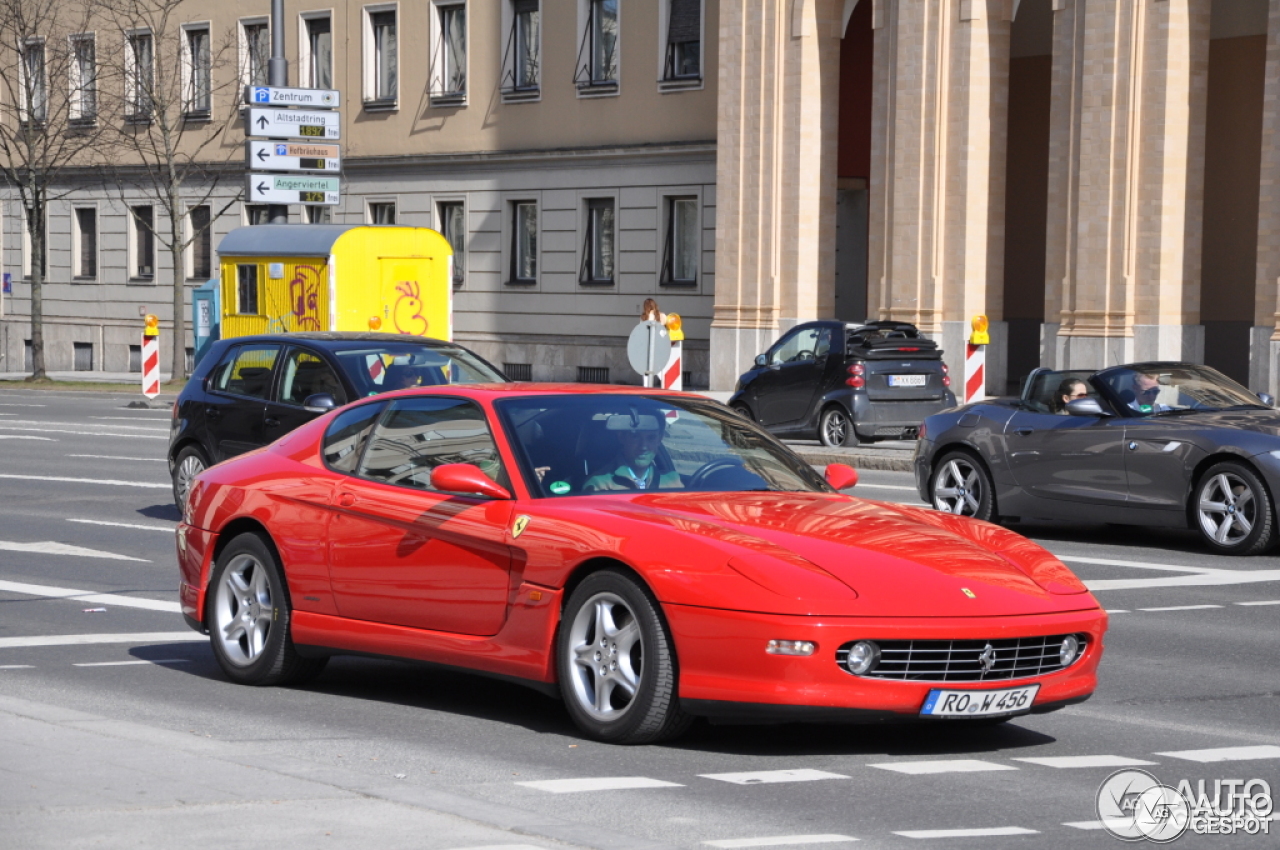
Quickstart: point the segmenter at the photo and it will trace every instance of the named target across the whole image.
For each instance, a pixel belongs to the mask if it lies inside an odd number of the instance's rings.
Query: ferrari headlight
[[[1060,649],[1060,663],[1062,667],[1066,667],[1075,661],[1079,654],[1081,643],[1078,637],[1074,635],[1066,635],[1062,641]]]
[[[855,643],[849,648],[845,663],[849,672],[855,675],[863,675],[873,668],[880,658],[880,650],[877,644],[871,641],[862,640]]]

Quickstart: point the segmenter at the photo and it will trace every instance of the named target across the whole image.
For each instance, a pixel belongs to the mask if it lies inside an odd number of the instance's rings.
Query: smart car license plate
[[[1017,688],[987,691],[967,690],[949,690],[935,689],[930,691],[920,712],[921,716],[940,717],[974,717],[1025,713],[1029,712],[1040,685],[1035,684]]]
[[[924,387],[927,383],[927,375],[888,375],[888,386],[893,387]]]

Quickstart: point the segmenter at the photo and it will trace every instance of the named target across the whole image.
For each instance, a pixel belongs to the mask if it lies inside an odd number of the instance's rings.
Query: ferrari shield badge
[[[512,534],[514,538],[518,538],[528,525],[530,521],[530,517],[526,515],[518,515],[515,519],[512,529]]]
[[[961,588],[962,593],[967,597],[972,599],[976,598],[976,594],[967,588]]]

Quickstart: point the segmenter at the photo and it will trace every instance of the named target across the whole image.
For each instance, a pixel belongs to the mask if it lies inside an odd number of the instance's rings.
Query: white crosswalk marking
[[[1280,758],[1280,746],[1270,745],[1230,747],[1164,752],[1155,753],[1158,755],[1203,763],[1229,761],[1269,759]]]
[[[720,848],[744,848],[804,845],[826,843],[849,842],[858,841],[855,837],[837,834],[813,834],[809,835],[799,835],[733,839],[710,840],[701,842],[705,845]]]
[[[1225,606],[1214,604],[1201,604],[1197,605],[1170,606],[1141,608],[1137,610],[1147,612],[1183,611],[1192,610],[1217,609]]]
[[[1067,822],[1062,825],[1069,827],[1082,830],[1101,830],[1105,828],[1101,821],[1083,821],[1079,822]]]
[[[673,787],[685,787],[679,783],[675,783],[643,777],[602,777],[518,782],[514,784],[552,793],[573,793],[594,791]]]
[[[1233,603],[1240,606],[1269,606],[1280,605],[1280,600],[1266,600],[1262,601],[1251,601]]]
[[[1113,755],[1084,755],[1078,756],[1044,757],[1017,757],[1012,759],[1016,761],[1057,768],[1085,768],[1154,765],[1158,763],[1149,761]]]
[[[0,665],[0,670],[30,669],[34,669],[33,665],[27,665],[17,664],[15,665]]]
[[[37,585],[16,582],[0,581],[0,592],[9,592],[56,599],[69,599],[100,604],[176,613],[181,613],[181,605],[177,602],[149,599],[59,587]]]
[[[990,837],[1038,834],[1038,831],[1014,826],[981,829],[952,829],[899,831],[892,833],[906,838],[922,839],[981,837]]]
[[[0,638],[0,649],[77,645],[106,644],[131,644],[140,645],[176,642],[205,642],[209,638],[192,630],[181,632],[155,632],[55,635]]]
[[[782,770],[736,773],[710,774],[701,774],[700,777],[741,785],[775,783],[815,781],[830,779],[848,779],[846,775],[811,769]]]
[[[50,541],[24,543],[11,541],[0,541],[0,551],[10,551],[50,555],[58,555],[113,560],[131,561],[150,564],[148,560],[104,551],[91,549]]]
[[[918,775],[948,773],[1017,770],[1015,766],[973,759],[953,759],[945,760],[870,764],[869,767],[913,775]]]

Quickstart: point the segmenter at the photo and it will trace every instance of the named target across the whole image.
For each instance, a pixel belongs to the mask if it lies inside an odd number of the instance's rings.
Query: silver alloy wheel
[[[594,719],[601,721],[618,721],[634,704],[644,670],[644,642],[639,623],[629,605],[618,594],[603,592],[590,597],[579,609],[571,625],[566,650],[566,668],[571,670],[572,693],[581,708]]]
[[[822,418],[823,442],[829,446],[843,446],[848,436],[849,422],[847,417],[840,410],[829,410]]]
[[[193,481],[195,477],[205,470],[205,464],[199,455],[192,453],[186,455],[179,464],[175,473],[177,486],[180,494],[179,508],[183,507]]]
[[[1257,506],[1252,489],[1244,479],[1228,471],[1215,475],[1201,486],[1198,508],[1199,521],[1205,535],[1220,545],[1231,546],[1238,544],[1252,533],[1256,519]]]
[[[213,615],[215,640],[220,641],[226,659],[235,666],[246,667],[256,662],[261,656],[269,639],[274,623],[274,588],[267,568],[250,554],[244,553],[235,556],[224,571],[216,593]]]
[[[933,498],[934,506],[937,510],[959,515],[970,516],[976,515],[980,507],[983,495],[981,491],[982,485],[977,469],[970,463],[961,458],[955,458],[943,465],[934,477]]]

